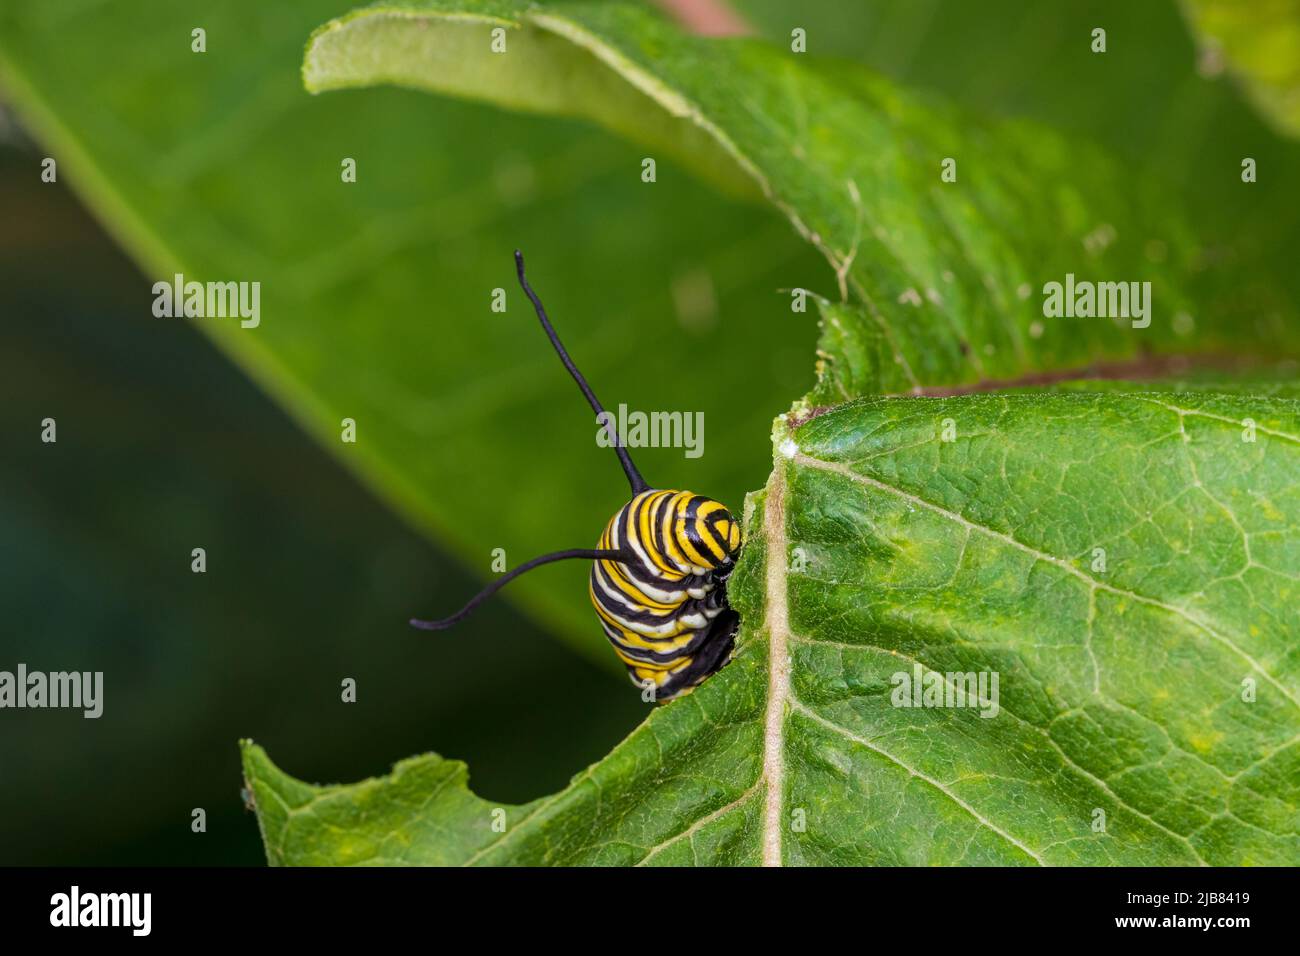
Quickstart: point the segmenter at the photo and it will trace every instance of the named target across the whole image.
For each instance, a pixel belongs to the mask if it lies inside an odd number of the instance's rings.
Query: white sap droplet
[[[1198,74],[1202,77],[1208,79],[1220,76],[1225,71],[1225,58],[1220,44],[1216,41],[1210,39],[1198,52],[1196,66]]]

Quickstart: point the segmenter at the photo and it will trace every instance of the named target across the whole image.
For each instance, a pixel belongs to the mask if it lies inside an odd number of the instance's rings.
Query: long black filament
[[[649,489],[620,439],[612,421],[567,352],[550,322],[542,303],[527,281],[522,253],[516,249],[515,257],[519,282],[534,307],[539,320],[553,347],[597,415],[604,415],[606,428],[635,496]],[[566,559],[609,560],[624,562],[628,559],[624,551],[605,549],[569,549],[534,558],[490,583],[453,615],[439,620],[410,619],[410,625],[425,630],[444,630],[467,617],[480,605],[512,580],[542,565]]]
[[[530,286],[525,276],[524,260],[521,251],[515,250],[515,257],[519,282],[532,303],[539,319],[555,350],[593,409],[599,415],[604,415],[607,430],[631,487],[634,496],[650,488],[639,472],[619,437],[612,421],[560,341],[548,318],[541,302]]]
[[[539,566],[557,561],[569,559],[605,560],[626,561],[626,556],[623,551],[612,549],[569,549],[548,554],[532,559],[492,582],[470,600],[461,610],[446,618],[439,620],[429,620],[411,619],[409,623],[414,627],[427,630],[442,630],[450,627],[471,614],[479,605],[512,580]]]

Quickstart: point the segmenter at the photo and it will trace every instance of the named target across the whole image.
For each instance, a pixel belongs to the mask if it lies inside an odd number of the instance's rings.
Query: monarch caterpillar
[[[643,478],[620,439],[612,421],[559,340],[541,302],[526,279],[523,255],[515,250],[517,277],[556,353],[607,430],[631,488],[632,497],[608,522],[595,549],[569,549],[536,557],[492,582],[455,614],[440,620],[410,620],[412,626],[428,630],[445,630],[468,616],[475,608],[510,581],[542,565],[568,559],[593,560],[588,592],[605,634],[636,685],[661,702],[688,693],[730,660],[739,617],[727,604],[726,587],[740,544],[740,526],[722,503],[690,492],[652,489]]]

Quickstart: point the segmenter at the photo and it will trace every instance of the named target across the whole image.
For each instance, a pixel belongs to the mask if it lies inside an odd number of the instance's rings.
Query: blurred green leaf
[[[1179,205],[1153,182],[1138,179],[1091,147],[1029,124],[979,121],[916,99],[848,64],[825,63],[762,43],[689,38],[641,8],[619,4],[414,1],[364,8],[321,27],[308,45],[303,72],[310,89],[323,90],[392,83],[546,112],[577,113],[628,133],[630,115],[640,120],[629,134],[667,148],[696,143],[701,129],[716,141],[703,155],[710,171],[719,169],[718,149],[732,157],[735,177],[750,177],[836,269],[842,299],[852,299],[882,341],[877,392],[977,382],[1159,352],[1297,353],[1300,335],[1285,319],[1294,312],[1285,290],[1242,259],[1238,248],[1205,249],[1182,221]],[[1069,274],[1081,280],[1150,281],[1156,303],[1150,329],[1094,319],[1043,321],[1042,287]],[[940,182],[941,161],[955,159],[958,182]],[[500,31],[504,52],[491,53],[492,30]],[[621,82],[637,92],[609,95]]]
[[[1183,0],[1184,6],[1204,45],[1204,61],[1207,68],[1216,71],[1226,66],[1242,79],[1249,94],[1263,115],[1279,129],[1291,136],[1300,135],[1300,0],[1259,0],[1249,4],[1233,3],[1228,0]]]
[[[681,449],[642,449],[637,456],[644,473],[661,483],[698,488],[734,504],[767,473],[765,438],[771,418],[810,383],[815,325],[791,312],[782,287],[830,282],[824,263],[764,207],[727,201],[664,161],[654,186],[640,182],[641,152],[586,124],[504,115],[493,109],[393,90],[360,91],[316,99],[302,90],[301,49],[310,31],[341,8],[336,0],[272,6],[250,0],[195,11],[161,0],[111,6],[41,1],[0,7],[0,83],[71,183],[142,266],[137,308],[153,322],[151,284],[180,272],[193,279],[261,281],[261,325],[243,330],[232,320],[192,319],[328,448],[419,528],[487,577],[494,547],[504,548],[510,565],[554,548],[590,546],[627,492],[613,455],[597,446],[591,413],[553,355],[515,283],[511,252],[525,249],[534,281],[574,356],[610,406],[703,412],[707,426],[703,457],[686,459]],[[512,586],[507,594],[624,680],[587,603],[584,568],[558,565]],[[445,591],[431,580],[427,599],[392,619],[400,640],[415,639],[404,620],[450,611]],[[484,621],[445,641],[493,639]],[[342,418],[357,420],[357,444],[340,443]],[[207,30],[207,53],[191,53],[191,29]],[[341,182],[343,158],[357,159],[357,183]],[[495,288],[506,289],[507,313],[490,311]]]
[[[1237,83],[1198,47],[1179,0],[1090,0],[1086,3],[1026,4],[1021,0],[868,0],[850,5],[837,0],[734,0],[763,34],[784,45],[795,27],[806,30],[809,55],[849,57],[883,74],[904,88],[932,93],[981,113],[1032,120],[1077,141],[1102,145],[1138,182],[1155,179],[1174,194],[1204,254],[1201,265],[1221,277],[1217,293],[1198,294],[1198,310],[1212,297],[1248,306],[1239,313],[1243,326],[1257,321],[1250,310],[1249,275],[1264,276],[1283,317],[1293,322],[1300,299],[1300,271],[1294,268],[1294,249],[1300,246],[1300,181],[1283,171],[1300,168],[1300,142],[1279,135],[1259,117]],[[1258,160],[1259,178],[1252,184],[1241,183],[1241,161],[1248,156]],[[1092,52],[1092,31],[1100,26],[1108,32],[1106,53]],[[1243,16],[1263,16],[1267,4],[1236,5]]]
[[[735,661],[686,699],[663,706],[606,758],[577,776],[566,790],[522,806],[497,806],[468,792],[465,767],[431,755],[404,761],[390,776],[350,786],[312,787],[288,777],[251,743],[243,751],[270,860],[277,864],[1042,864],[1046,865],[1293,864],[1300,856],[1294,825],[1300,775],[1300,686],[1293,613],[1300,590],[1300,401],[1202,394],[1108,392],[861,401],[775,430],[776,468],[766,489],[748,501],[746,545],[731,590],[745,625]],[[899,688],[916,678],[946,694],[979,686],[982,699],[959,706],[898,706]]]

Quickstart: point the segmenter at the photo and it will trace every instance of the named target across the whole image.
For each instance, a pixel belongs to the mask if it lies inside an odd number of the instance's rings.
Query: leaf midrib
[[[784,467],[779,462],[773,470],[764,501],[765,581],[766,598],[764,616],[768,637],[769,675],[765,716],[762,780],[766,783],[762,849],[763,866],[782,866],[782,821],[785,783],[784,734],[790,690],[789,626],[787,576],[787,543],[784,510],[786,484]]]

